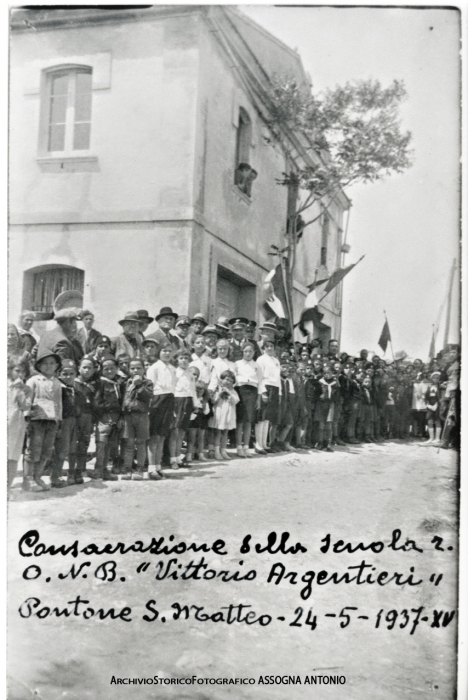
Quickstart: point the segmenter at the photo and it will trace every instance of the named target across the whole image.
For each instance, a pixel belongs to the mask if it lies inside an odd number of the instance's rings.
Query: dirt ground
[[[456,615],[451,621],[433,612],[456,610],[458,478],[458,462],[456,453],[399,441],[379,445],[339,448],[333,453],[297,453],[215,463],[169,473],[164,482],[96,482],[40,494],[23,494],[16,483],[9,505],[9,646],[10,700],[25,700],[32,697],[54,700],[177,698],[182,699],[342,698],[346,700],[452,699],[456,674]],[[152,542],[150,538],[210,544],[223,538],[227,555],[211,551],[165,555],[145,553],[20,556],[18,542],[28,530],[38,530],[40,543],[70,546],[77,539],[81,549],[89,544]],[[155,579],[158,561],[180,573],[190,561],[199,562],[202,555],[212,571],[257,572],[253,581]],[[318,571],[348,573],[365,559],[366,574],[399,573],[419,584],[317,583]],[[194,675],[200,678],[253,678],[256,684],[111,685],[112,678],[180,678]],[[47,607],[71,610],[78,595],[88,602],[77,610],[131,607],[131,621],[47,615]],[[290,532],[288,547],[298,542],[308,551],[284,554],[252,551],[254,543],[265,545],[270,532]],[[322,540],[329,533],[333,543],[341,539],[354,544],[384,542],[383,551],[321,552]],[[243,604],[258,617],[271,615],[269,624],[226,623],[227,607]],[[203,607],[197,615],[222,613],[223,621],[197,620],[192,607],[189,619],[174,620],[174,604]],[[343,685],[306,685],[305,677],[323,675],[346,676]],[[267,583],[271,566],[281,563],[299,576]],[[303,684],[258,684],[259,676],[300,676]],[[397,547],[412,539],[420,550],[395,551],[388,546],[395,529],[402,531]],[[317,573],[310,598],[300,598],[306,583],[300,580],[307,570]],[[242,554],[239,550],[245,535],[252,534],[251,551]],[[157,600],[158,620],[150,621],[156,615],[144,607],[148,600]],[[114,581],[111,565],[96,571],[97,567],[110,559],[116,562]],[[35,607],[24,603],[29,597],[41,600]],[[62,578],[74,564],[79,573]],[[25,544],[24,553],[35,552]],[[299,614],[298,626],[290,625]]]

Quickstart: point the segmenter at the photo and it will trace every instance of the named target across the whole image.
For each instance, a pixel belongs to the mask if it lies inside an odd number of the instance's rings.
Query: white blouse
[[[214,392],[218,387],[221,374],[225,371],[229,370],[236,374],[236,370],[235,363],[230,360],[218,357],[212,360],[212,370],[211,379],[208,388],[209,390]]]
[[[180,368],[176,368],[176,384],[174,393],[175,397],[182,397],[180,398],[192,397],[195,407],[202,406],[196,392],[196,383],[192,373],[188,370],[184,370]]]
[[[170,363],[166,364],[160,360],[158,360],[148,368],[146,375],[153,383],[154,388],[153,395],[174,394],[176,385],[176,368]]]
[[[192,361],[190,362],[190,366],[194,366],[198,368],[200,373],[199,379],[203,382],[208,385],[211,379],[212,370],[212,366],[213,360],[205,352],[200,358],[196,353],[192,353]]]
[[[237,385],[240,386],[247,385],[257,387],[261,379],[261,372],[257,362],[253,360],[247,361],[243,359],[235,362],[236,371],[235,369]]]
[[[274,386],[279,388],[281,395],[281,385],[280,362],[275,356],[270,356],[266,354],[263,354],[256,360],[261,372],[261,380],[259,386],[259,393],[266,393],[266,386]]]

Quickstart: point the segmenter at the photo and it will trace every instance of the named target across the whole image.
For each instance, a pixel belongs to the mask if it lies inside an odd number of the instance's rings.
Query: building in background
[[[73,288],[83,292],[85,307],[95,311],[97,328],[112,335],[120,330],[117,322],[127,310],[146,308],[153,312],[168,304],[180,314],[205,313],[211,320],[220,315],[258,318],[262,281],[275,262],[269,255],[271,244],[283,245],[288,211],[288,190],[275,181],[294,164],[281,148],[268,142],[266,90],[272,76],[286,73],[308,83],[299,55],[231,6],[159,6],[143,8],[90,8],[82,9],[25,9],[12,12],[10,98],[10,313],[13,320],[24,309],[33,309],[43,321],[51,318],[53,301],[60,292]],[[325,214],[305,230],[300,246],[295,285],[295,309],[297,318],[316,267],[330,274],[341,262],[343,213],[351,204],[340,192]],[[324,338],[339,337],[341,326],[341,284],[322,305],[323,325],[315,334]],[[306,163],[311,154],[297,143],[288,146],[297,162]]]

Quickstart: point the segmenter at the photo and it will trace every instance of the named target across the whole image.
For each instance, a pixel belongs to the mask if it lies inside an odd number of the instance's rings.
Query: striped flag
[[[313,333],[314,327],[320,325],[324,315],[318,309],[318,300],[315,288],[310,291],[305,300],[299,323],[299,328],[304,336],[311,336]]]
[[[261,311],[266,320],[270,320],[276,318],[286,318],[286,312],[287,306],[286,295],[284,287],[283,278],[280,263],[265,277],[262,290],[262,298]]]

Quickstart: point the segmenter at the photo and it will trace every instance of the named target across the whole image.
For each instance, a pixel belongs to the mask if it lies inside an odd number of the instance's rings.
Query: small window
[[[250,118],[247,112],[242,108],[240,108],[236,138],[235,171],[235,177],[234,182],[241,191],[249,197],[251,196],[252,182],[257,178],[257,173],[250,164],[250,152],[252,133],[252,126]]]
[[[325,267],[327,266],[328,240],[329,236],[330,220],[328,215],[324,214],[323,218],[322,227],[322,238],[321,247],[320,264]]]
[[[84,289],[84,272],[76,268],[64,266],[54,266],[38,271],[32,270],[25,274],[31,275],[31,292],[32,300],[29,305],[32,311],[36,313],[38,319],[45,320],[53,318],[53,305],[58,295],[65,291],[77,291],[83,293]]]
[[[78,151],[87,151],[90,147],[91,125],[92,90],[92,73],[91,69],[84,67],[66,69],[53,71],[47,74],[47,103],[46,107],[47,119],[47,136],[44,150],[49,153],[72,153]]]

